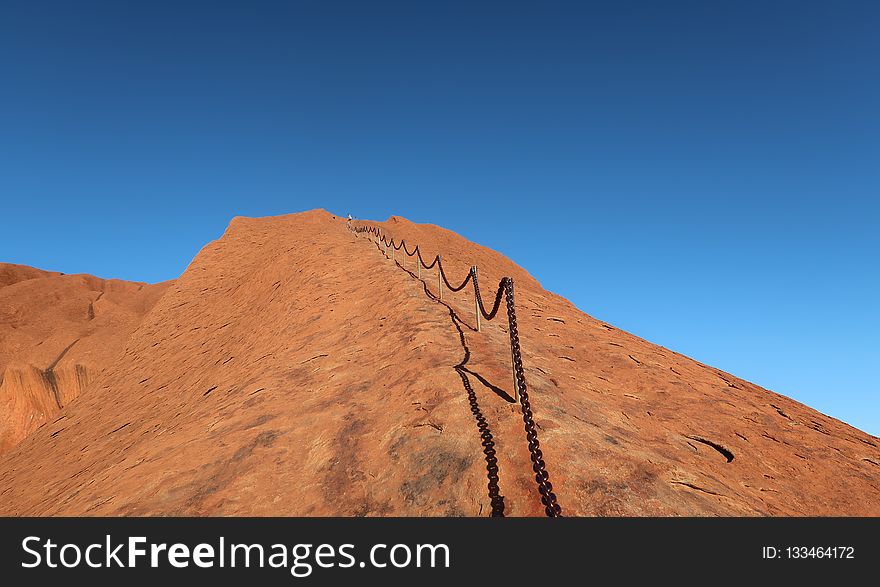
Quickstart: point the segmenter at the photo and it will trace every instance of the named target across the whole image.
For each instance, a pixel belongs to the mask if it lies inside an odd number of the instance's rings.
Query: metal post
[[[442,300],[442,289],[443,291],[442,282],[441,263],[440,254],[437,257],[437,263],[438,285],[438,290],[439,300],[443,301]]]
[[[474,298],[475,312],[477,331],[481,333],[481,314],[476,292],[476,286],[474,289]],[[472,271],[474,283],[476,284],[477,280],[477,266],[473,266]]]

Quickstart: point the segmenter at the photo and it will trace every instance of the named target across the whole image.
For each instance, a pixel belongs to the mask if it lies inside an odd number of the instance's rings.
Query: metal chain
[[[423,260],[422,261],[421,253],[418,249],[418,247],[417,246],[418,259],[421,264],[422,267],[426,269],[430,269],[434,267],[439,261],[439,255],[434,258],[433,262],[429,265],[425,264]]]
[[[522,414],[535,477],[547,517],[559,517],[561,513],[561,508],[552,487],[540,447],[527,389],[522,359],[514,301],[514,283],[512,278],[504,277],[501,285],[504,289],[506,300],[509,325],[509,334],[512,352],[515,378],[519,393]]]
[[[458,288],[453,288],[447,279],[441,263],[438,269],[443,280],[451,291],[459,291],[467,285],[468,281],[473,280],[474,292],[480,312],[488,320],[492,320],[498,312],[502,294],[505,298],[508,320],[510,341],[515,383],[517,387],[532,467],[547,517],[560,517],[562,511],[552,486],[540,446],[529,398],[521,352],[515,307],[514,282],[511,277],[503,277],[500,281],[491,312],[486,312],[481,295],[477,276],[472,267],[468,275]],[[402,246],[407,255],[415,254],[423,267],[429,269],[440,262],[439,254],[429,266],[424,263],[418,245],[411,254],[407,251],[402,241],[397,250]],[[386,238],[378,228],[361,227],[353,230],[360,232],[366,231],[377,236],[383,243],[388,244]]]
[[[499,285],[496,295],[492,310],[490,312],[486,312],[483,304],[477,277],[475,274],[473,279],[475,292],[475,296],[477,300],[480,311],[485,319],[490,321],[495,317],[500,306],[501,297],[503,292],[502,281]]]
[[[457,292],[461,290],[466,286],[473,276],[473,269],[469,270],[468,274],[464,281],[457,287],[453,287],[448,280],[442,265],[442,260],[439,265],[439,269],[441,276],[447,287],[447,288],[453,292]]]

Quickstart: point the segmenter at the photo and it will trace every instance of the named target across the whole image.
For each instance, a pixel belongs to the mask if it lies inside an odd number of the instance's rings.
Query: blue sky
[[[203,2],[37,2],[4,2],[0,12],[0,260],[56,270],[148,281],[177,277],[204,243],[219,236],[233,215],[266,216],[318,207],[378,220],[393,214],[442,225],[507,254],[552,289],[597,318],[787,395],[872,433],[880,435],[878,270],[880,211],[880,5],[872,2]]]

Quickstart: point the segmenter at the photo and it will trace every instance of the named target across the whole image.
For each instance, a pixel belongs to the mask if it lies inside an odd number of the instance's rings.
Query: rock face
[[[513,404],[507,322],[497,318],[475,333],[471,288],[435,299],[437,272],[423,269],[421,283],[409,258],[404,269],[384,257],[371,242],[348,231],[343,220],[321,210],[265,219],[236,218],[221,239],[207,245],[135,328],[121,354],[90,383],[88,391],[0,458],[0,515],[369,515],[486,516],[491,512],[486,452],[497,458],[504,515],[542,515],[518,405]],[[452,281],[463,279],[472,263],[478,265],[484,297],[491,298],[501,275],[513,276],[527,381],[548,470],[565,515],[880,515],[880,441],[794,401],[640,339],[582,313],[564,299],[548,292],[511,260],[442,229],[394,217],[381,224],[389,234],[419,245],[428,260],[439,252]],[[459,373],[463,372],[474,393],[468,392]]]
[[[55,418],[64,406],[80,395],[101,370],[112,362],[139,321],[166,288],[164,284],[148,285],[117,280],[105,280],[86,275],[64,275],[17,265],[0,264],[0,454],[16,445],[29,433]]]

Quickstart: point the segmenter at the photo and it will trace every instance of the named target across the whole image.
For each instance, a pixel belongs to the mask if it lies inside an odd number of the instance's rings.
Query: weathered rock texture
[[[165,284],[151,285],[114,280],[105,280],[86,275],[64,275],[12,264],[0,264],[0,454],[19,443],[26,435],[56,417],[64,406],[80,395],[91,380],[119,354],[129,336],[144,315],[165,289]]]
[[[519,410],[511,401],[510,355],[505,321],[484,322],[482,334],[474,332],[471,289],[435,300],[436,272],[422,270],[425,283],[383,256],[371,242],[348,231],[343,220],[321,210],[265,219],[236,218],[222,238],[206,246],[183,275],[170,286],[132,334],[123,353],[54,419],[0,458],[0,515],[370,515],[483,516],[490,514],[485,450],[475,410],[491,434],[498,460],[505,515],[542,515]],[[397,217],[381,224],[389,234],[419,245],[428,260],[440,251],[452,280],[459,281],[475,263],[488,299],[502,274],[514,277],[526,375],[548,469],[565,515],[880,515],[880,449],[878,439],[794,401],[640,339],[582,313],[564,299],[548,292],[509,259],[437,227],[413,224]],[[469,352],[466,374],[475,391],[470,398],[456,370]]]

